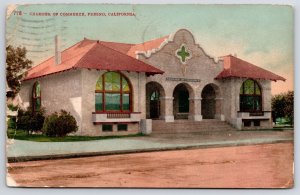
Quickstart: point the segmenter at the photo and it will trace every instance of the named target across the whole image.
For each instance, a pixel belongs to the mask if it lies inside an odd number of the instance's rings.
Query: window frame
[[[244,80],[240,88],[239,93],[239,100],[240,112],[248,112],[253,113],[262,112],[263,108],[263,104],[262,99],[263,94],[262,89],[260,85],[256,80],[252,79],[246,79],[248,80]],[[260,102],[260,106],[259,110],[251,109],[246,109],[242,108],[242,98],[244,97],[253,97],[252,103],[252,107],[255,107],[253,106],[255,103],[255,99],[259,98],[258,99]],[[245,83],[249,80],[251,80],[253,83],[254,87],[253,94],[245,94]],[[260,93],[261,94],[256,94],[257,87],[257,85]],[[241,88],[242,90],[243,93],[241,93]]]
[[[118,71],[109,71],[104,73],[97,79],[96,86],[101,76],[102,80],[102,90],[95,90],[95,113],[131,113],[133,109],[132,99],[133,93],[132,85],[129,79],[125,75]],[[105,74],[107,74],[108,73],[116,73],[120,75],[120,89],[118,90],[105,90]],[[107,94],[119,94],[120,96],[120,109],[118,110],[106,110],[106,99],[105,95]],[[101,93],[102,95],[102,110],[97,110],[96,103],[96,95],[97,93]],[[124,110],[123,107],[123,95],[125,94],[129,94],[129,110]],[[126,80],[129,87],[129,91],[123,91],[123,78]]]
[[[102,124],[102,132],[113,132],[113,124]]]
[[[120,131],[118,132],[123,131],[128,131],[128,124],[119,123],[118,125],[117,123],[117,131]],[[120,127],[126,127],[124,129]]]
[[[42,100],[41,95],[42,97],[41,93],[42,95],[41,89],[41,85],[39,81],[37,81],[33,84],[32,93],[32,97],[31,101],[32,105],[32,112],[35,113],[35,112],[40,110],[42,106]],[[37,85],[39,85],[40,86],[39,97],[37,97],[36,90]],[[38,99],[40,103],[40,106],[37,110],[36,105]]]

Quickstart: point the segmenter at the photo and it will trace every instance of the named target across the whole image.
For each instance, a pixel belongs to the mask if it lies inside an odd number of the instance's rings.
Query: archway
[[[202,100],[201,103],[201,112],[203,119],[212,119],[216,118],[216,116],[221,114],[221,107],[220,103],[216,101],[217,98],[220,99],[220,94],[218,86],[217,86],[213,84],[207,84],[203,89],[201,95]]]
[[[189,114],[190,110],[190,103],[189,98],[192,96],[191,91],[192,90],[191,87],[186,84],[182,83],[180,84],[179,84],[174,88],[173,95],[174,100],[173,103],[173,114],[175,119],[188,119]]]
[[[159,83],[155,82],[150,82],[146,84],[146,117],[152,119],[160,119],[163,114],[163,103],[160,98],[166,96],[163,88]]]

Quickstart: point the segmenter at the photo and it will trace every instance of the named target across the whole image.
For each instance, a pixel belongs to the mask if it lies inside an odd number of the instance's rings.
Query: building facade
[[[151,127],[151,120],[162,120],[169,124],[177,120],[199,121],[211,119],[225,121],[237,129],[272,128],[271,107],[271,81],[284,80],[284,78],[231,55],[221,57],[217,60],[207,55],[195,40],[191,32],[185,29],[180,29],[173,36],[168,36],[139,44],[128,44],[85,39],[63,51],[59,51],[59,39],[55,40],[55,55],[47,60],[29,70],[27,76],[23,82],[20,93],[23,107],[30,107],[34,110],[43,106],[48,114],[63,109],[69,111],[76,119],[79,129],[77,134],[84,135],[108,135],[136,133]]]

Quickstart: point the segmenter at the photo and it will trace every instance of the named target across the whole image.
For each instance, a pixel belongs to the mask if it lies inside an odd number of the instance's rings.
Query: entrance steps
[[[229,131],[236,130],[236,129],[224,121],[222,121],[215,119],[204,119],[201,121],[179,120],[175,120],[174,122],[166,122],[163,120],[152,120],[152,133],[187,133],[195,132],[216,131]]]

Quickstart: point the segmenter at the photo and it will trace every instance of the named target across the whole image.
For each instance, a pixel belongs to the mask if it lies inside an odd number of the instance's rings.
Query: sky
[[[56,34],[60,35],[63,49],[72,45],[85,38],[116,42],[133,43],[139,43],[172,34],[180,29],[185,28],[192,32],[198,44],[212,57],[217,58],[224,55],[233,54],[242,59],[280,75],[288,80],[284,81],[272,82],[272,95],[294,89],[293,38],[294,29],[293,10],[290,6],[268,5],[111,5],[107,4],[53,5],[22,5],[9,7],[7,16],[6,29],[6,43],[18,46],[25,46],[28,51],[28,58],[32,59],[35,65],[53,55],[54,51],[53,41]],[[133,12],[136,16],[52,16],[53,13],[75,13],[100,13]],[[51,16],[30,16],[29,12],[48,12]],[[21,11],[23,15],[16,15],[14,11]]]

